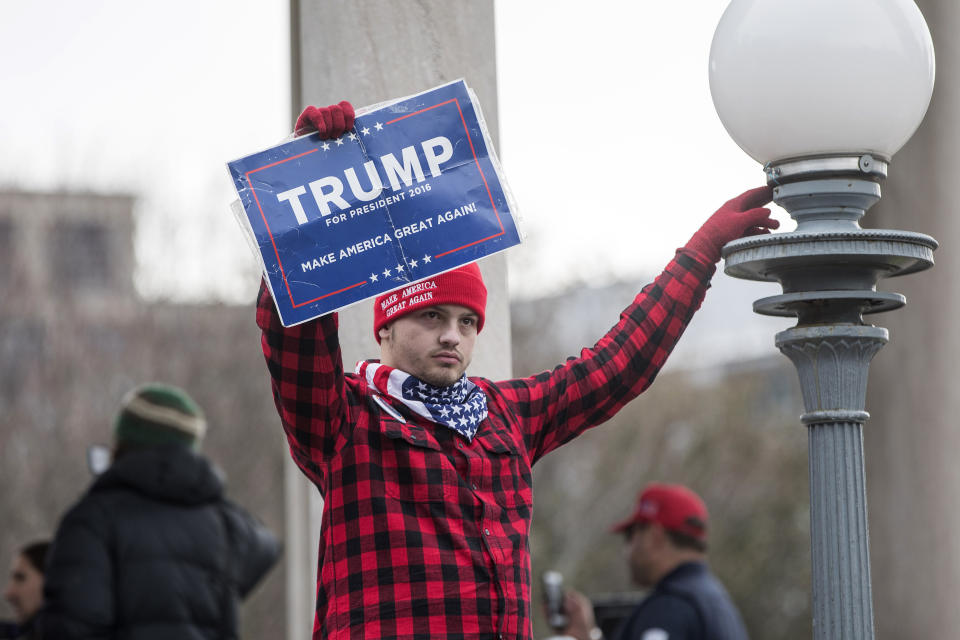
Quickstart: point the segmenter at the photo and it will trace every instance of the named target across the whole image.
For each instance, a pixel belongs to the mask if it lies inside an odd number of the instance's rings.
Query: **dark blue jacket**
[[[724,588],[703,562],[684,563],[659,581],[649,596],[642,601],[631,614],[617,634],[617,640],[748,640],[748,636],[738,611]]]
[[[0,621],[0,639],[5,640],[32,640],[40,636],[34,631],[34,619],[21,626],[13,622],[7,621]]]

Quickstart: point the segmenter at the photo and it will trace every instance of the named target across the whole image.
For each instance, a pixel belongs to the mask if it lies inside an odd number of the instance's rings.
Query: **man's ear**
[[[388,324],[383,326],[378,330],[378,334],[382,345],[382,340],[389,339],[391,332],[391,326],[392,325]]]

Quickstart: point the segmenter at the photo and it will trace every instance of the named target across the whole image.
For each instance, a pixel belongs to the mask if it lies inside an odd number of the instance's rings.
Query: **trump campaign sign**
[[[520,240],[512,205],[477,102],[464,81],[459,80],[422,93],[358,111],[353,130],[334,140],[320,140],[318,134],[302,136],[227,164],[239,197],[238,217],[255,245],[283,325],[290,326],[454,268],[518,244]]]

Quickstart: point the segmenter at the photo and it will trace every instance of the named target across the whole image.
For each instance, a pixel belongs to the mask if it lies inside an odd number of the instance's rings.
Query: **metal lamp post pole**
[[[869,416],[864,407],[869,362],[888,340],[888,330],[863,323],[864,314],[896,309],[906,304],[902,295],[876,291],[878,280],[930,268],[937,243],[932,237],[910,232],[861,229],[858,221],[880,197],[879,183],[886,175],[887,161],[865,155],[807,158],[771,163],[766,169],[768,183],[774,187],[774,200],[798,222],[794,232],[744,238],[728,244],[723,251],[726,273],[737,278],[781,282],[784,294],[755,301],[754,310],[760,314],[798,317],[798,325],[776,335],[776,346],[794,362],[799,374],[806,413],[800,419],[808,427],[810,488],[813,616],[814,639],[870,639],[874,638],[862,429]]]

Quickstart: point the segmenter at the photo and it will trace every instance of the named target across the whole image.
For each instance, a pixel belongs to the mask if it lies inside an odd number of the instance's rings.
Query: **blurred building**
[[[132,273],[134,268],[132,209],[135,201],[131,196],[65,192],[43,193],[19,191],[0,192],[0,275],[3,285],[25,294],[22,304],[3,306],[3,315],[48,316],[62,310],[58,305],[66,304],[71,311],[101,313],[112,307],[130,306],[134,299]]]

